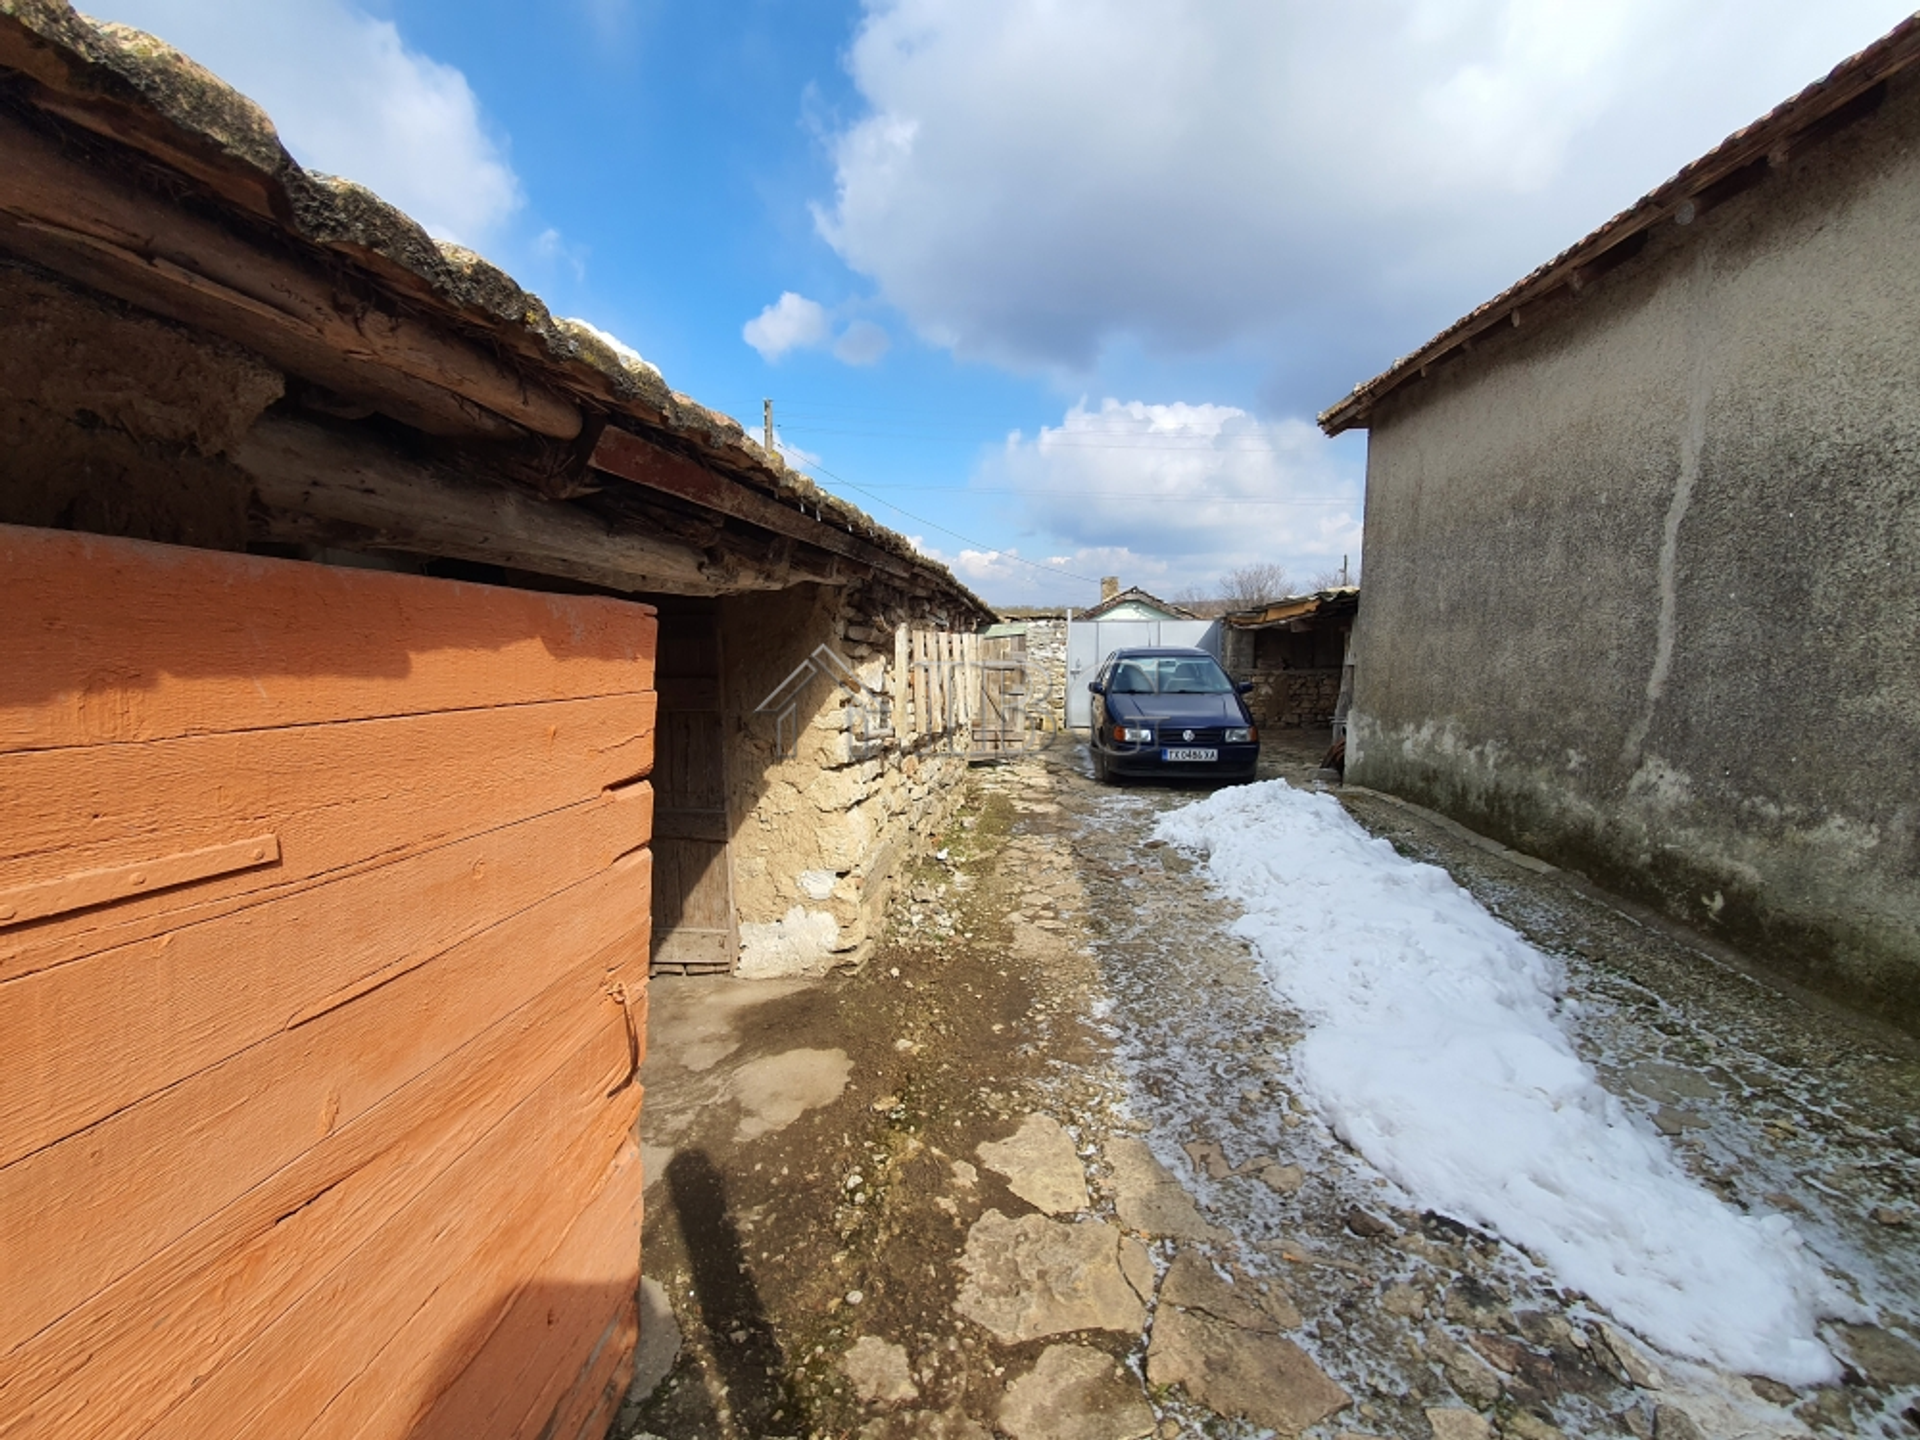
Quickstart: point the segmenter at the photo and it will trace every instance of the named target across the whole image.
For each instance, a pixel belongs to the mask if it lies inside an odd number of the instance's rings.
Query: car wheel
[[[1091,743],[1090,747],[1092,762],[1093,777],[1098,782],[1103,784],[1111,782],[1111,774],[1106,754],[1097,743]]]

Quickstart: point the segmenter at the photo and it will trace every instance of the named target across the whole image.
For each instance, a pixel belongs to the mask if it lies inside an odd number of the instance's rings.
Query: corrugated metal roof
[[[1224,617],[1226,624],[1235,629],[1262,629],[1324,614],[1330,616],[1351,613],[1358,608],[1359,586],[1338,586],[1303,595],[1287,597],[1264,606],[1232,613]]]
[[[1650,227],[1671,218],[1689,224],[1699,213],[1741,191],[1789,158],[1795,147],[1812,141],[1877,103],[1879,86],[1920,59],[1920,15],[1915,15],[1838,66],[1826,76],[1726,140],[1577,243],[1364,384],[1317,417],[1327,435],[1367,426],[1370,410],[1380,398],[1463,353],[1475,337],[1498,325],[1520,323],[1522,308],[1566,287],[1574,291],[1638,251]]]

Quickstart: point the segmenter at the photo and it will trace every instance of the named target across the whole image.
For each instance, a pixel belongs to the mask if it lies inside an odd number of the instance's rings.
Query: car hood
[[[1118,693],[1107,696],[1108,713],[1115,718],[1146,720],[1160,726],[1179,724],[1196,727],[1238,725],[1249,723],[1238,695],[1233,693],[1174,695]]]

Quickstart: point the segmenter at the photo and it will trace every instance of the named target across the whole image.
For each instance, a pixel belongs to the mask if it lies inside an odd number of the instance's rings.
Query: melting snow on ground
[[[1844,1306],[1785,1216],[1744,1216],[1692,1181],[1657,1136],[1636,1125],[1578,1055],[1557,1020],[1563,979],[1560,967],[1488,913],[1440,868],[1408,860],[1355,823],[1334,799],[1272,781],[1224,790],[1160,819],[1158,838],[1204,854],[1208,878],[1245,911],[1234,929],[1252,944],[1269,984],[1302,1013],[1310,1030],[1294,1056],[1301,1082],[1341,1138],[1424,1205],[1491,1230],[1543,1259],[1558,1276],[1665,1351],[1799,1385],[1834,1379],[1840,1369],[1817,1335],[1816,1320]]]

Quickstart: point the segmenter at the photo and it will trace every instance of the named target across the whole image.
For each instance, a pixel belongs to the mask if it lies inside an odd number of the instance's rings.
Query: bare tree
[[[1290,582],[1282,565],[1266,562],[1242,566],[1222,576],[1216,587],[1222,600],[1233,610],[1251,609],[1285,597],[1290,593]]]
[[[1169,597],[1173,603],[1201,618],[1215,618],[1233,608],[1212,589],[1198,584],[1191,584]]]

